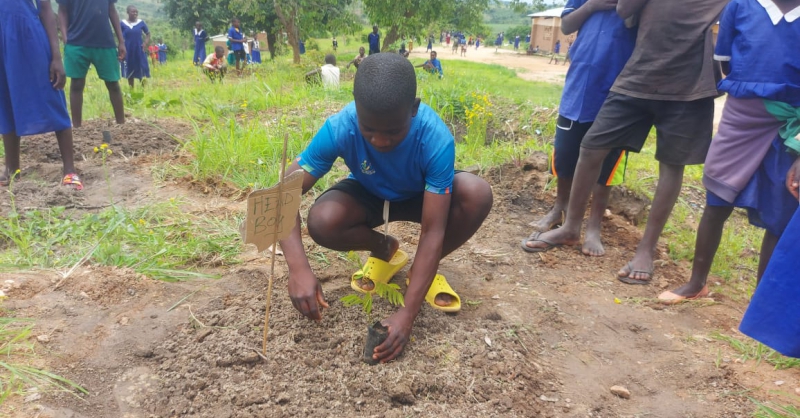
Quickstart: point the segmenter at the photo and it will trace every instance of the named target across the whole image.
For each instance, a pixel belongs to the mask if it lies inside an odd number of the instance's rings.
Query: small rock
[[[513,406],[513,400],[509,397],[503,397],[500,401],[500,403],[505,409],[510,410]]]
[[[127,291],[130,296],[134,296],[136,293],[137,292],[133,289],[128,289]]]
[[[784,384],[785,382],[781,380],[777,381],[776,381],[773,383],[777,386],[780,386]]]
[[[493,294],[492,299],[500,299],[500,296],[498,295],[494,295]]]
[[[129,322],[129,318],[127,317],[123,317],[119,320],[119,324],[125,326],[123,325],[127,325]]]
[[[497,360],[498,356],[497,352],[493,351],[490,351],[487,356],[489,360]]]
[[[391,400],[396,403],[403,405],[413,405],[415,402],[415,398],[410,388],[407,383],[402,382],[392,388],[389,393]]]
[[[492,346],[492,342],[490,338],[487,336],[485,336],[484,340],[486,344],[490,347]]]
[[[83,292],[79,292],[81,293],[79,294],[81,298],[85,298],[88,299],[89,297],[87,293],[82,291]]]
[[[205,328],[200,331],[195,339],[196,342],[200,343],[202,342],[213,332],[211,328]]]
[[[544,395],[540,395],[540,400],[547,402],[557,402],[560,400],[556,397],[548,397]]]
[[[50,341],[50,337],[47,335],[39,335],[38,337],[37,335],[37,340],[42,343],[47,343]]]
[[[795,389],[795,393],[798,395],[800,395],[800,387],[796,388]]]
[[[152,349],[148,348],[137,348],[133,351],[133,355],[137,357],[144,358],[150,358],[154,356],[154,352]]]
[[[42,397],[40,393],[36,392],[29,395],[24,398],[24,402],[27,403],[33,402],[38,400]]]
[[[625,399],[629,399],[631,395],[630,391],[626,388],[622,386],[616,385],[610,388],[611,393],[621,398]]]

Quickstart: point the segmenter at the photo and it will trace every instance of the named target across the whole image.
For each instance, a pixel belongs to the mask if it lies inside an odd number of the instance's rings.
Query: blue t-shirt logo
[[[375,174],[375,170],[373,170],[370,164],[367,160],[364,160],[361,164],[361,169],[362,173],[369,175]]]

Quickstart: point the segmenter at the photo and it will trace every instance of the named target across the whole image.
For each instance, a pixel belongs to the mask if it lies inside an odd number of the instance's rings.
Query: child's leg
[[[773,234],[766,229],[762,242],[757,273],[757,285],[759,284],[770,260],[780,237]]]
[[[690,281],[686,284],[672,291],[675,294],[688,297],[692,297],[698,294],[702,290],[706,283],[715,255],[720,243],[725,223],[733,210],[733,206],[713,206],[707,205],[704,211],[698,228],[695,246],[695,251]]]
[[[66,129],[55,132],[63,164],[63,175],[72,174],[76,172],[74,164],[73,145],[73,136],[71,127]]]
[[[128,82],[130,89],[133,89],[134,87],[134,79],[135,78],[132,77],[128,78]]]
[[[117,124],[125,124],[124,106],[123,99],[120,87],[118,81],[112,82],[105,81],[105,84],[109,93],[109,96]],[[82,100],[82,93],[81,95],[81,102]]]
[[[591,256],[601,256],[606,253],[602,244],[601,235],[601,225],[608,203],[611,187],[598,184],[594,188],[592,194],[592,203],[590,209],[590,213],[587,224],[584,241],[582,248],[583,254]]]
[[[74,128],[80,128],[82,124],[82,116],[83,94],[86,78],[71,78],[70,89],[70,108],[72,115],[72,123]]]
[[[6,186],[10,181],[10,180],[20,168],[20,137],[13,132],[11,133],[2,135],[5,155],[5,167],[3,173],[0,174],[0,184]]]

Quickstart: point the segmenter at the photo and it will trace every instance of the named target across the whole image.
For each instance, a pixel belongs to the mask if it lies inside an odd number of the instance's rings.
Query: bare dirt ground
[[[458,315],[445,315],[425,305],[415,324],[413,339],[400,359],[387,365],[368,366],[359,361],[368,321],[356,308],[346,308],[337,299],[350,292],[348,281],[354,267],[337,253],[320,248],[306,237],[306,247],[331,307],[320,324],[308,322],[293,310],[287,296],[285,266],[281,259],[274,289],[269,347],[263,357],[259,354],[270,260],[249,248],[239,264],[216,269],[221,279],[171,283],[153,281],[130,270],[88,265],[53,290],[59,274],[46,271],[0,274],[8,297],[3,306],[15,316],[36,318],[35,336],[47,335],[46,342],[37,342],[41,366],[83,385],[91,394],[81,397],[65,393],[48,393],[29,403],[17,398],[0,407],[3,417],[218,417],[359,416],[392,417],[446,415],[454,417],[748,417],[754,410],[749,397],[761,400],[777,399],[785,403],[800,381],[798,370],[775,371],[768,365],[740,361],[728,345],[708,338],[712,330],[733,334],[745,307],[714,292],[709,300],[665,308],[651,300],[661,290],[682,282],[688,275],[687,265],[673,263],[663,249],[652,286],[628,286],[613,277],[632,254],[641,232],[619,213],[635,214],[645,203],[621,193],[604,227],[608,256],[587,259],[574,248],[564,248],[536,256],[519,250],[519,240],[531,232],[527,224],[546,211],[555,191],[546,188],[546,156],[533,154],[524,164],[501,166],[484,173],[495,191],[495,207],[483,227],[470,242],[443,261],[440,269],[461,296],[464,307]],[[87,213],[108,201],[106,179],[97,160],[89,156],[106,128],[113,131],[115,152],[108,163],[115,203],[132,207],[169,196],[183,196],[194,211],[243,209],[244,203],[206,187],[197,187],[183,180],[154,183],[151,171],[160,160],[174,158],[178,144],[166,134],[186,131],[182,125],[165,120],[154,125],[135,121],[120,127],[94,122],[76,132],[77,155],[88,155],[77,164],[88,184],[83,194],[69,193],[58,188],[59,160],[48,156],[56,145],[53,137],[29,139],[22,151],[28,174],[16,185],[18,207],[68,205]],[[392,230],[412,257],[417,245],[418,226],[394,223]],[[612,385],[624,385],[632,394],[628,400],[609,393]],[[379,300],[372,321],[385,317],[393,308]],[[394,279],[404,288],[406,269]]]

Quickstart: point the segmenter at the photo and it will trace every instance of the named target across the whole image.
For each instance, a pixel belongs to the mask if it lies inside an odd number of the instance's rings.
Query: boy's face
[[[240,23],[239,20],[234,20],[232,23],[232,24],[235,28],[239,28]]]
[[[360,47],[359,49],[359,53],[360,55],[364,55],[365,53],[365,49],[364,47]]]
[[[215,51],[215,56],[216,54],[217,59],[221,59],[223,57],[224,53],[223,51]]]
[[[437,56],[437,53],[435,52],[431,52],[430,55],[430,60],[435,60]]]
[[[391,151],[402,143],[409,131],[412,122],[412,118],[416,116],[420,103],[420,99],[416,98],[413,105],[405,109],[399,109],[393,112],[377,113],[362,107],[356,102],[356,107],[359,129],[361,133],[366,140],[373,148],[379,152],[384,153]]]
[[[195,24],[195,28],[199,30],[200,29],[202,28],[202,24],[200,22],[196,22]]]

